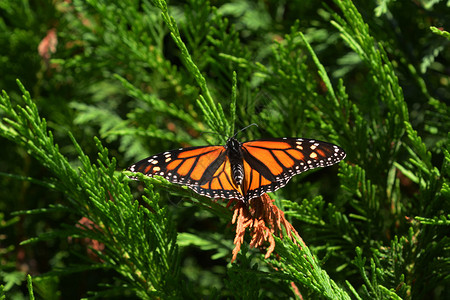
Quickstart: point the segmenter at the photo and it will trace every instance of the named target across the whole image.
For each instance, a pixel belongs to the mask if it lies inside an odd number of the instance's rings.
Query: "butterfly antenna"
[[[237,134],[243,131],[252,126],[257,126],[257,127],[259,126],[255,123],[253,123],[247,126],[242,129],[241,129],[234,134],[233,137],[234,139],[237,135]]]

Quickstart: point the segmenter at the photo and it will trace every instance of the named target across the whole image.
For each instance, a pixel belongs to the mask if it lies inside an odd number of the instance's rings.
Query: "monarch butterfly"
[[[343,149],[336,145],[330,143],[304,138],[274,138],[250,141],[242,143],[232,137],[227,140],[226,145],[190,147],[165,152],[149,157],[130,166],[127,170],[142,173],[148,176],[162,176],[170,182],[187,186],[198,194],[213,198],[238,199],[248,205],[249,201],[266,193],[275,191],[286,185],[293,176],[313,168],[329,166],[339,162],[345,158],[346,154]]]

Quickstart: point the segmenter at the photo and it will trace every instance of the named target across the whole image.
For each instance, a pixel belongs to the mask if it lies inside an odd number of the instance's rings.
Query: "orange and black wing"
[[[256,140],[243,143],[242,148],[244,164],[244,176],[243,191],[247,201],[268,192],[272,192],[286,185],[293,176],[314,168],[330,166],[344,159],[346,155],[342,148],[333,144],[320,141],[302,138],[273,138],[275,139]]]
[[[140,161],[128,168],[129,171],[142,173],[148,176],[161,176],[173,183],[185,185],[197,193],[212,198],[232,198],[243,199],[242,195],[237,189],[232,177],[230,162],[226,154],[226,150],[224,146],[204,146],[200,147],[182,148],[181,149],[169,151],[155,155]]]

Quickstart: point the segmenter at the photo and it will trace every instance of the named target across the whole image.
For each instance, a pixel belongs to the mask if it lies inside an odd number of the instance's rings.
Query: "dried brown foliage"
[[[105,245],[102,243],[96,240],[88,238],[84,238],[80,239],[75,240],[87,246],[87,253],[90,258],[95,261],[103,261],[98,256],[95,251],[102,252],[105,250]],[[101,230],[99,226],[89,219],[85,217],[82,217],[78,222],[78,224],[76,224],[76,227],[86,230]],[[69,241],[72,241],[72,238],[69,238]]]
[[[303,242],[301,238],[293,226],[285,219],[283,211],[273,204],[274,201],[266,194],[256,198],[252,199],[249,207],[241,201],[238,201],[233,208],[234,212],[232,220],[232,224],[236,224],[236,233],[234,241],[235,247],[233,251],[233,256],[231,262],[235,260],[243,242],[246,230],[248,227],[251,237],[250,247],[262,248],[267,248],[265,258],[268,258],[274,250],[275,246],[275,241],[273,235],[283,238],[282,226],[284,227],[287,235],[290,239],[300,247],[297,241]]]

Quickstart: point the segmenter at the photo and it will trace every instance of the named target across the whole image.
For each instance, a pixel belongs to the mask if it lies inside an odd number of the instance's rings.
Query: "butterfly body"
[[[252,199],[260,196],[265,193],[274,191],[286,185],[289,180],[295,175],[310,169],[332,165],[344,159],[347,154],[339,147],[329,143],[303,138],[275,138],[250,141],[242,143],[233,137],[228,139],[225,146],[206,146],[183,148],[158,154],[143,160],[127,168],[133,172],[140,172],[148,176],[162,176],[171,182],[187,186],[197,193],[212,198],[237,199],[247,203]]]
[[[241,147],[241,143],[234,138],[229,138],[226,144],[226,149],[227,155],[230,161],[231,169],[232,173],[232,177],[236,185],[240,186],[241,185],[244,178],[243,158],[242,153]]]

